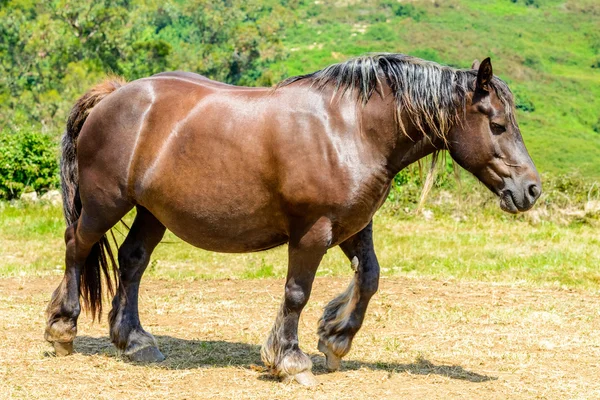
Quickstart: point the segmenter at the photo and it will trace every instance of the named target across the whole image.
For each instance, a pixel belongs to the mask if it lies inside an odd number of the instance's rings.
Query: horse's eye
[[[496,135],[499,135],[506,131],[506,128],[503,126],[499,124],[491,122],[490,124],[492,132]]]

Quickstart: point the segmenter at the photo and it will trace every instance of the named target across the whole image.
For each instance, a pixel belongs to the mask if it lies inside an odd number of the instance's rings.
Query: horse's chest
[[[378,208],[379,208],[382,202],[376,201],[368,203],[358,203],[336,214],[332,214],[332,245],[336,245],[344,241],[355,234],[359,232],[369,224]]]

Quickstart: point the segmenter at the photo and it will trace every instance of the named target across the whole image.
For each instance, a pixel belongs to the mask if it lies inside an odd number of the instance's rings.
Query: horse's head
[[[460,116],[461,122],[455,125],[448,134],[448,148],[453,159],[464,168],[473,174],[493,192],[499,196],[501,209],[513,213],[530,209],[541,194],[541,183],[539,175],[526,149],[512,110],[513,96],[503,82],[493,76],[491,61],[488,57],[480,65],[476,60],[472,68],[478,70],[474,90],[467,95],[465,112]]]

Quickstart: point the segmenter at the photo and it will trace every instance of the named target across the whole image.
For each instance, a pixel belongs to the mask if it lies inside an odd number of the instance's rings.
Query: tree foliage
[[[14,132],[25,126],[57,134],[63,126],[67,113],[75,99],[106,74],[119,74],[130,80],[167,70],[184,70],[197,72],[228,83],[247,85],[270,85],[281,77],[283,71],[272,71],[268,66],[285,56],[280,40],[283,28],[291,21],[290,1],[281,0],[192,0],[188,1],[126,0],[51,0],[44,2],[29,0],[0,0],[0,118],[0,133]]]
[[[0,136],[0,199],[17,197],[23,192],[29,190],[39,191],[58,186],[58,165],[56,153],[56,144],[54,139],[48,135],[25,131]]]

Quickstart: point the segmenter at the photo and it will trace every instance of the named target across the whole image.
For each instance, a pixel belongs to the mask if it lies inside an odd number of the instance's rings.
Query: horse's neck
[[[396,107],[392,95],[384,93],[384,98],[376,95],[368,102],[363,111],[362,125],[365,135],[386,161],[386,167],[390,176],[394,176],[402,169],[435,151],[443,149],[443,143],[436,139],[430,139],[433,135],[424,136],[405,114],[401,116],[403,123],[404,131],[400,128],[396,118]]]

